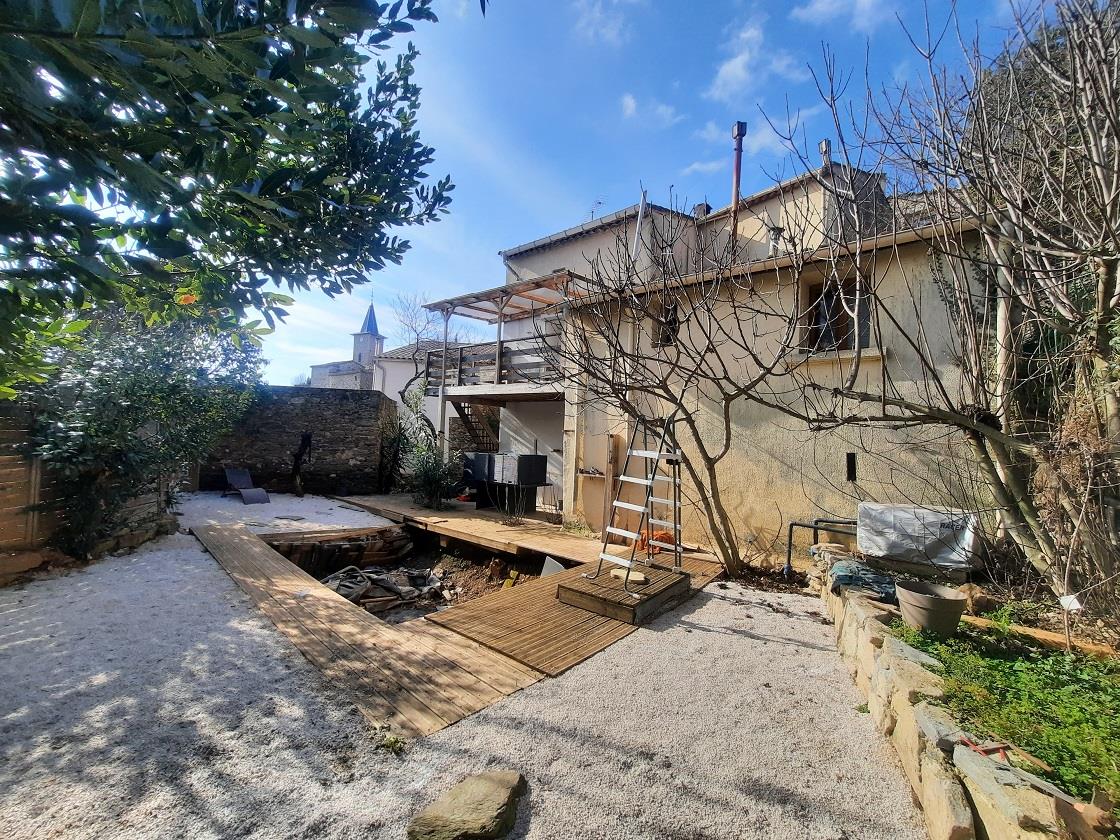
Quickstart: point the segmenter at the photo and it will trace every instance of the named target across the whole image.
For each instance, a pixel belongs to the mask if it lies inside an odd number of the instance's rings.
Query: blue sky
[[[824,136],[834,136],[830,118],[821,111],[809,67],[820,68],[823,43],[829,44],[841,66],[881,86],[915,75],[921,67],[895,15],[917,32],[924,28],[923,4],[912,0],[792,0],[782,3],[735,0],[494,0],[484,18],[476,0],[436,0],[439,23],[422,27],[412,38],[421,51],[416,78],[422,88],[420,122],[421,138],[437,150],[431,176],[450,174],[456,186],[449,215],[440,222],[404,232],[413,244],[403,263],[378,273],[352,296],[329,299],[318,291],[299,293],[287,322],[265,339],[266,380],[287,385],[312,364],[350,358],[350,340],[372,295],[388,347],[402,342],[390,305],[400,291],[419,293],[431,300],[500,284],[504,278],[499,251],[637,202],[643,184],[652,201],[690,206],[703,199],[718,207],[730,202],[731,123],[738,118],[748,123],[743,176],[745,194],[791,172],[786,154],[761,113],[783,122],[787,111],[798,113],[810,149]],[[959,2],[963,27],[997,42],[1010,22],[1006,0]],[[930,0],[930,19],[943,20],[948,4]]]

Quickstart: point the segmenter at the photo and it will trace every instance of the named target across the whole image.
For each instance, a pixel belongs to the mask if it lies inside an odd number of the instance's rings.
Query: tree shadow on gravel
[[[154,557],[143,549],[130,557],[109,558],[78,573],[0,591],[0,792],[0,811],[13,829],[43,820],[91,829],[101,819],[105,830],[157,833],[161,816],[179,809],[190,823],[189,832],[230,838],[250,834],[268,819],[270,799],[278,795],[267,766],[246,768],[243,746],[251,744],[254,753],[283,757],[286,772],[295,766],[299,777],[329,781],[339,775],[358,729],[344,725],[354,706],[325,682],[310,684],[297,652],[276,635],[211,559],[204,555],[188,562]],[[331,727],[323,716],[338,716]]]

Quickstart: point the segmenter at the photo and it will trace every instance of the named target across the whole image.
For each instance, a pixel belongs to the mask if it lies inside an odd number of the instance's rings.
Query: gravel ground
[[[286,494],[270,494],[271,503],[263,505],[244,505],[237,496],[222,496],[217,491],[182,494],[178,507],[181,523],[185,528],[197,524],[226,524],[234,522],[244,522],[253,532],[263,532],[317,530],[344,527],[367,527],[390,524],[390,520],[376,516],[355,507],[323,497],[310,495],[301,498]],[[299,519],[276,518],[293,516]]]
[[[819,617],[817,600],[719,584],[557,679],[543,681],[393,756],[380,749],[361,718],[254,608],[193,538],[179,533],[80,570],[0,590],[0,838],[403,838],[409,815],[465,775],[495,766],[519,769],[531,783],[513,836],[529,838],[762,838],[824,840],[926,837],[890,746],[876,733]],[[269,531],[289,500],[279,499],[267,514],[229,499],[189,499],[184,520],[255,517]],[[320,526],[374,524],[376,517],[337,509],[337,503],[311,497],[289,502]]]

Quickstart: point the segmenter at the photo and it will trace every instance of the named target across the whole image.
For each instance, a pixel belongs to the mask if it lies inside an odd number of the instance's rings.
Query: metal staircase
[[[475,451],[492,453],[498,451],[499,441],[490,423],[483,417],[475,413],[470,403],[451,401],[455,410],[475,446]]]
[[[595,573],[583,577],[594,578],[601,574],[604,562],[625,567],[626,571],[623,581],[624,590],[635,597],[640,595],[630,590],[630,574],[635,565],[643,561],[648,567],[681,571],[682,555],[680,515],[681,506],[680,457],[672,432],[674,414],[660,423],[660,430],[656,435],[656,447],[650,447],[651,430],[645,422],[637,421],[630,437],[625,458],[612,504],[609,522],[603,531],[603,543]],[[629,557],[615,555],[607,552],[611,535],[631,540]],[[644,499],[642,505],[620,500],[626,484],[644,487]],[[632,458],[645,463],[645,478],[627,475]],[[659,549],[672,552],[673,562],[671,567],[654,563],[654,558]],[[631,517],[638,514],[638,523],[633,531],[617,524],[620,517]],[[671,542],[653,539],[656,531],[666,531],[673,536]],[[644,543],[645,559],[639,560],[640,543]],[[639,434],[642,439],[641,448],[637,446]]]

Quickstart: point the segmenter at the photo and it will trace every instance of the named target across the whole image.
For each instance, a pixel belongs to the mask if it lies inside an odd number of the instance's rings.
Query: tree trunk
[[[687,452],[682,449],[682,461],[700,496],[700,502],[705,512],[709,533],[715,545],[716,550],[729,576],[734,577],[742,573],[744,565],[738,545],[738,535],[723,502],[717,473],[718,463],[705,454],[699,430],[690,415],[685,414],[681,417],[689,431],[697,458],[702,464],[702,474]]]

